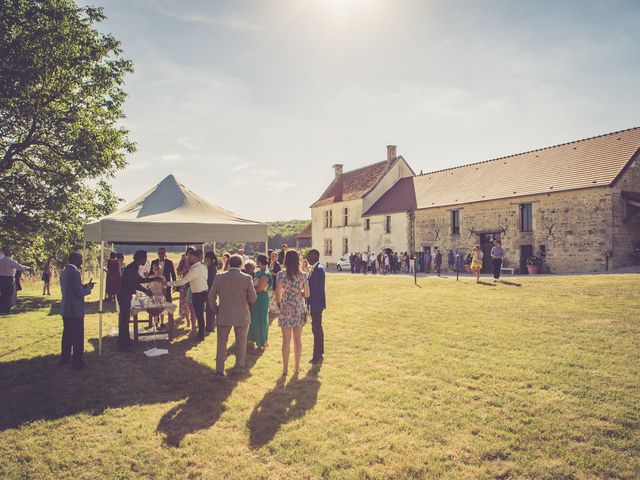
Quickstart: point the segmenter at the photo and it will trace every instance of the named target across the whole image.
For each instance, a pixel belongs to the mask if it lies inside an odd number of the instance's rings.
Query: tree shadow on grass
[[[103,356],[99,358],[97,350],[84,355],[88,365],[83,371],[75,371],[66,366],[58,366],[58,355],[41,356],[0,363],[0,432],[32,422],[42,420],[53,420],[80,413],[100,416],[106,409],[180,401],[184,402],[164,415],[158,426],[158,431],[165,433],[165,443],[178,446],[186,434],[207,428],[216,422],[224,410],[223,404],[241,379],[215,382],[213,369],[190,358],[186,353],[196,344],[187,339],[168,345],[167,341],[158,341],[158,346],[169,348],[169,355],[151,358],[142,355],[142,351],[151,348],[149,344],[140,344],[134,348],[132,353],[124,354],[117,352],[117,338],[109,337],[103,339]],[[258,360],[258,355],[247,358],[247,365],[251,366]],[[97,348],[97,339],[90,339],[91,343]],[[209,347],[214,351],[215,343]]]
[[[273,389],[268,392],[254,409],[247,424],[250,431],[250,448],[260,448],[272,440],[282,425],[293,420],[303,417],[307,411],[313,408],[317,402],[320,385],[318,378],[320,365],[308,371],[306,376],[300,380],[296,375],[285,385],[286,378],[282,377],[277,381]]]
[[[52,308],[59,301],[47,296],[18,295],[17,305],[11,309],[11,314],[20,314],[27,313],[46,308]]]
[[[85,315],[99,314],[99,300],[93,300],[95,301],[85,302]],[[116,313],[117,311],[115,302],[103,302],[103,314]],[[50,310],[48,313],[49,316],[56,315],[60,315],[60,300],[53,302],[50,306]]]

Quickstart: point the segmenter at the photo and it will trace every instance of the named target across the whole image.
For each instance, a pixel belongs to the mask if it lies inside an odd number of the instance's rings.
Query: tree
[[[77,6],[72,0],[0,0],[0,185],[0,241],[14,246],[23,262],[41,262],[48,254],[61,255],[69,249],[80,247],[82,223],[112,212],[118,201],[105,179],[126,166],[126,155],[135,151],[135,145],[128,138],[128,131],[119,123],[124,117],[122,106],[126,95],[122,88],[125,75],[133,71],[132,62],[123,58],[120,44],[113,36],[96,31],[95,24],[105,20],[103,9]]]

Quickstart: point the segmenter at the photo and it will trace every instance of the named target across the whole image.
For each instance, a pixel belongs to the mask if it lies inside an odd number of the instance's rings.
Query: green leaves
[[[20,254],[21,239],[27,237],[30,245],[41,244],[45,248],[58,250],[77,248],[83,223],[112,211],[117,201],[105,179],[126,166],[126,155],[135,151],[135,144],[128,139],[128,132],[121,124],[124,113],[122,108],[126,95],[122,88],[125,75],[133,71],[132,61],[123,58],[119,42],[112,35],[99,33],[93,26],[105,18],[102,8],[80,7],[70,0],[0,0],[0,143],[0,241],[13,244]],[[47,252],[29,254],[31,261],[46,258]]]

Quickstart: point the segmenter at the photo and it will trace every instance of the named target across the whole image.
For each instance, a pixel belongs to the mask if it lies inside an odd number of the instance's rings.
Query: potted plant
[[[543,260],[541,257],[537,256],[530,256],[532,257],[527,257],[525,261],[527,268],[529,274],[538,274],[540,270]]]
[[[470,253],[465,257],[464,261],[465,271],[470,274],[471,273],[472,254]]]

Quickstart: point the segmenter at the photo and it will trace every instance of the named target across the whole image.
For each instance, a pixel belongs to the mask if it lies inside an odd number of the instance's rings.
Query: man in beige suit
[[[218,273],[214,279],[208,294],[209,305],[218,305],[217,334],[216,377],[223,377],[228,338],[232,327],[234,328],[236,344],[236,363],[230,373],[239,374],[244,373],[248,331],[251,320],[249,305],[254,303],[257,297],[252,277],[241,272],[242,257],[236,254],[230,257],[228,272]]]

